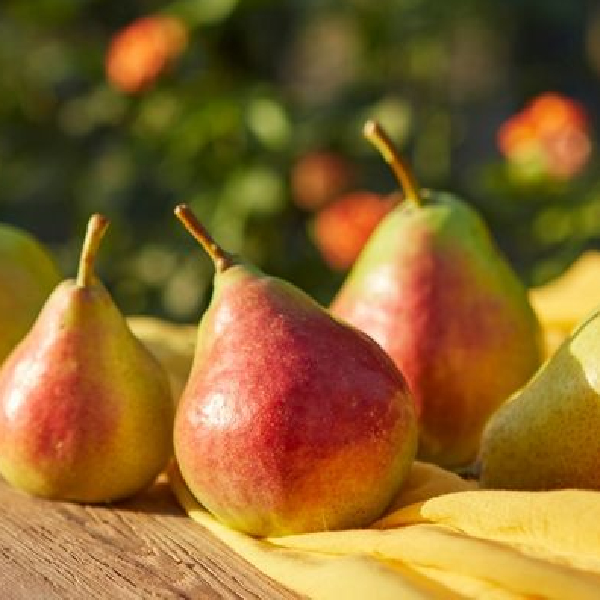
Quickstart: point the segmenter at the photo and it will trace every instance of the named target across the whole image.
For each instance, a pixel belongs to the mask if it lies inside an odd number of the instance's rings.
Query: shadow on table
[[[142,491],[128,499],[109,505],[115,509],[151,514],[168,515],[186,517],[185,513],[179,505],[165,475],[160,475],[156,482],[148,488]]]

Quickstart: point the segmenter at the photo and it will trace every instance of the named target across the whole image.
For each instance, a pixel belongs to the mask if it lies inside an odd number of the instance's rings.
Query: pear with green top
[[[417,432],[415,406],[403,377],[384,351],[369,337],[339,321],[298,288],[278,278],[268,276],[222,250],[185,205],[179,205],[175,213],[213,259],[216,271],[213,297],[200,322],[194,362],[177,409],[174,432],[175,455],[183,478],[196,499],[226,525],[256,536],[270,536],[367,526],[384,512],[406,478],[416,452]]]
[[[485,224],[476,211],[456,196],[446,192],[421,190],[411,172],[380,125],[370,120],[364,128],[365,137],[374,144],[392,168],[404,191],[404,200],[385,217],[371,236],[331,305],[332,313],[368,334],[384,348],[405,376],[418,405],[420,426],[418,458],[449,468],[461,468],[471,463],[476,456],[483,427],[490,416],[514,391],[524,385],[538,367],[542,358],[540,328],[523,285],[494,242]]]
[[[31,330],[9,356],[0,370],[0,473],[12,485],[32,494],[53,499],[87,503],[104,503],[128,497],[148,486],[165,466],[172,453],[173,403],[167,376],[156,360],[133,335],[108,292],[94,273],[94,261],[102,238],[108,226],[108,220],[100,215],[93,215],[89,222],[76,280],[69,279],[59,283],[46,302]]]

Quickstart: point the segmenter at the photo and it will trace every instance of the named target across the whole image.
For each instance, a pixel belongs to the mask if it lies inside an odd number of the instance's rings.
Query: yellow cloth
[[[600,272],[600,251],[591,249],[580,254],[574,262],[561,274],[543,285],[529,289],[529,301],[537,314],[541,324],[545,345],[546,358],[551,356],[574,329],[575,327],[600,306],[600,287],[597,283]]]
[[[232,530],[218,522],[195,501],[175,467],[170,470],[170,481],[177,498],[189,516],[202,525],[241,556],[274,580],[304,596],[319,600],[455,599],[476,598],[495,600],[546,598],[560,600],[600,600],[600,492],[577,490],[534,492],[479,490],[475,484],[434,466],[416,461],[400,493],[386,515],[367,529],[314,533],[263,539],[256,539]]]

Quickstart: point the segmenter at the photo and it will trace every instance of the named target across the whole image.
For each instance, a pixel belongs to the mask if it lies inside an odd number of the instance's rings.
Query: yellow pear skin
[[[536,490],[568,488],[600,489],[600,340],[600,310],[591,316],[568,338],[522,390],[518,392],[492,416],[484,431],[479,457],[482,487],[489,488]]]

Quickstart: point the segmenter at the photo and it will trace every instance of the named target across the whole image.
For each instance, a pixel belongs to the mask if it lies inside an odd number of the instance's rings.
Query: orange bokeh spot
[[[108,79],[117,87],[127,93],[135,93],[147,88],[183,51],[187,45],[188,33],[184,23],[175,17],[158,15],[154,15],[138,19],[122,30],[113,37],[106,56],[106,71]]]
[[[505,155],[509,155],[519,151],[519,149],[535,140],[536,136],[536,130],[532,123],[526,114],[519,113],[509,119],[499,128],[498,135],[498,145],[501,151]]]
[[[534,99],[525,110],[539,134],[549,133],[559,131],[566,127],[572,127],[580,129],[587,129],[587,117],[583,107],[576,102],[570,99],[554,93],[548,92],[541,95]]]
[[[294,165],[291,174],[292,197],[297,206],[309,210],[315,210],[325,205],[331,200],[347,190],[353,179],[353,168],[342,156],[332,152],[324,151],[312,151],[300,157]]]
[[[354,262],[373,231],[380,221],[393,207],[396,203],[395,198],[382,198],[375,193],[358,191],[342,196],[321,210],[316,216],[314,223],[314,236],[315,242],[326,262],[334,269],[343,270],[351,266]]]
[[[559,178],[568,178],[580,172],[588,162],[592,149],[590,140],[588,119],[585,109],[578,102],[553,92],[546,92],[533,99],[523,110],[507,120],[498,130],[497,140],[499,149],[512,163],[518,165],[530,161],[532,156],[536,156],[547,174]]]

